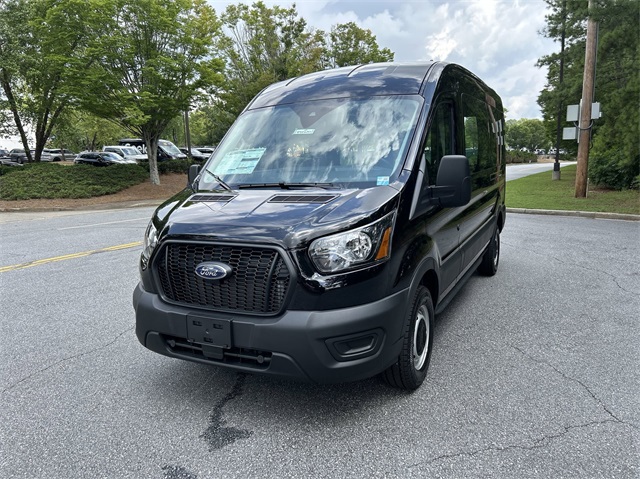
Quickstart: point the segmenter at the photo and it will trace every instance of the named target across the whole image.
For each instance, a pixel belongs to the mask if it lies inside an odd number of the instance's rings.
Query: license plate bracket
[[[228,349],[232,347],[232,319],[215,319],[199,316],[187,315],[187,327],[188,341],[216,348]]]

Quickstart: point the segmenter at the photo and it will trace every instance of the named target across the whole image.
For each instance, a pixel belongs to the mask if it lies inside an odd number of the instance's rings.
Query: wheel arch
[[[433,257],[428,257],[421,262],[414,275],[411,283],[409,297],[413,297],[413,296],[420,285],[425,286],[430,292],[434,308],[437,304],[439,297],[439,269],[437,263]]]

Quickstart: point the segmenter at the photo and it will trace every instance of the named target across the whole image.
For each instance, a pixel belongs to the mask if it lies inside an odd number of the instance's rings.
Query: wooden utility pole
[[[594,97],[594,87],[597,41],[597,24],[593,17],[592,12],[594,0],[589,0],[588,4],[589,16],[587,26],[585,60],[582,96],[580,111],[580,117],[578,139],[577,170],[576,174],[575,193],[575,198],[585,198],[587,194],[587,183],[589,152],[592,124],[592,104]]]

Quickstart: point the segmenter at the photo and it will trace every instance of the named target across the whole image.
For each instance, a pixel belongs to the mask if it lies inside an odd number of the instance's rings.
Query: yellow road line
[[[140,241],[130,243],[112,246],[99,249],[59,256],[37,260],[25,263],[0,267],[0,273],[32,267],[60,261],[84,257],[99,253],[114,251],[142,246],[142,241]]]

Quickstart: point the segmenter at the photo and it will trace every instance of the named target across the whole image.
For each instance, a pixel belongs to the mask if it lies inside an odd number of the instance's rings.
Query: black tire
[[[499,265],[500,251],[500,231],[498,226],[496,226],[494,233],[486,250],[483,256],[481,263],[478,268],[479,273],[485,276],[492,276],[496,274]]]
[[[406,390],[415,390],[422,384],[426,376],[430,360],[433,341],[434,323],[434,311],[432,299],[429,290],[421,284],[415,293],[409,315],[405,320],[403,347],[396,363],[382,373],[383,377],[389,385]]]

